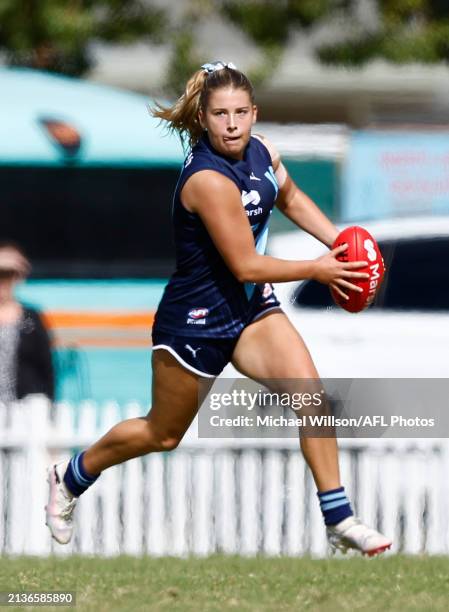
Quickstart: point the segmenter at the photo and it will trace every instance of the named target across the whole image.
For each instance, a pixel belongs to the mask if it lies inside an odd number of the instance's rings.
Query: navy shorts
[[[232,338],[212,338],[177,336],[161,331],[153,331],[153,350],[161,349],[165,349],[171,353],[176,359],[180,363],[189,370],[200,376],[207,377],[217,377],[226,365],[231,359],[233,351],[238,340],[238,337]]]
[[[232,358],[233,352],[240,336],[232,338],[214,338],[194,336],[184,336],[178,335],[153,328],[152,334],[153,350],[164,349],[171,353],[184,367],[200,376],[213,378],[219,375]],[[248,325],[258,319],[265,313],[274,309],[280,310],[280,303],[272,292],[268,299],[264,298],[258,303],[250,314]]]

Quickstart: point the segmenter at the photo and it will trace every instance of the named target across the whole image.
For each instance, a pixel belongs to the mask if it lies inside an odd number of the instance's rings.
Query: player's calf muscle
[[[147,416],[126,420],[116,425],[101,439],[86,451],[84,459],[86,470],[96,474],[107,468],[133,458],[153,452],[158,452],[174,450],[179,444],[185,433],[186,427],[176,427],[170,420],[168,412],[166,419],[161,422],[161,418],[152,419],[151,412]]]

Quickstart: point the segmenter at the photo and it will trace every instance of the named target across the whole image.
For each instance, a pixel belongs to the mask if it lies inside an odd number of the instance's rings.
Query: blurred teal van
[[[1,107],[0,138],[0,240],[13,239],[24,248],[34,266],[31,278],[18,289],[18,298],[42,310],[53,334],[58,399],[77,402],[86,399],[102,402],[109,400],[122,402],[134,400],[147,404],[150,399],[150,378],[151,326],[154,312],[174,264],[170,221],[171,201],[183,156],[178,139],[166,133],[148,111],[149,101],[145,96],[39,71],[2,68],[0,72]]]

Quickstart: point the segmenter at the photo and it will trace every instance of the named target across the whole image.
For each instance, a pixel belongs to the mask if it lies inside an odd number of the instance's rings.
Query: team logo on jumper
[[[247,191],[243,190],[241,196],[242,203],[245,208],[246,215],[249,217],[255,216],[263,212],[263,208],[260,206],[258,206],[261,200],[259,192],[255,190]],[[257,206],[257,208],[246,209],[247,205]]]
[[[209,310],[206,308],[195,308],[188,311],[187,324],[205,325],[207,315],[209,314]]]
[[[256,205],[256,206],[260,203],[261,199],[259,192],[255,190],[252,190],[248,192],[244,190],[243,189],[241,197],[243,205],[246,206],[250,204],[252,205]]]

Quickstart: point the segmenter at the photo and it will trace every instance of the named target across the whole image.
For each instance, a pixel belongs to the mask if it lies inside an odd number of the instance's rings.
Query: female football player
[[[197,413],[199,379],[216,377],[230,361],[241,374],[255,380],[318,379],[318,374],[305,344],[280,307],[271,283],[313,279],[330,286],[343,297],[360,288],[350,282],[368,276],[358,271],[366,262],[342,263],[336,257],[347,248],[342,246],[313,261],[287,261],[264,255],[269,220],[274,204],[297,225],[330,247],[338,234],[337,228],[291,180],[274,146],[261,136],[252,136],[251,131],[257,116],[253,90],[249,79],[231,64],[217,63],[204,65],[189,80],[182,96],[169,108],[159,107],[152,112],[179,134],[189,149],[174,195],[173,212],[177,267],[166,288],[155,317],[152,360],[153,382],[152,408],[147,416],[121,422],[85,451],[76,455],[70,461],[49,467],[50,496],[47,511],[47,523],[54,538],[61,543],[69,542],[72,532],[72,515],[76,500],[106,468],[151,452],[168,451],[176,448]],[[355,548],[363,553],[374,554],[391,546],[389,540],[354,517],[350,503],[340,482],[336,437],[301,437],[301,449],[314,477],[329,541],[334,548]]]

